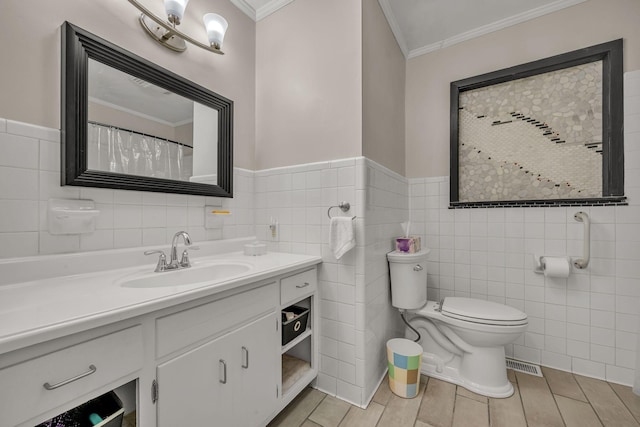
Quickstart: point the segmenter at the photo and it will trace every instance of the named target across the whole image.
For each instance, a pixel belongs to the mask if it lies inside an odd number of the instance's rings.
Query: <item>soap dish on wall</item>
[[[205,229],[215,229],[221,230],[226,221],[228,226],[229,224],[232,213],[231,212],[220,207],[210,206],[205,206]]]
[[[95,218],[99,215],[100,211],[95,208],[95,204],[93,200],[78,200],[56,199],[49,199],[48,204],[48,225],[49,233],[53,235],[74,234],[81,234],[94,232],[95,227]]]

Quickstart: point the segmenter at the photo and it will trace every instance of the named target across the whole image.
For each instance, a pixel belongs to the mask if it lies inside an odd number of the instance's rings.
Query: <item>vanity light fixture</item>
[[[228,26],[228,23],[224,17],[214,13],[208,13],[204,15],[203,19],[209,41],[209,45],[199,42],[176,28],[180,23],[189,0],[164,0],[165,9],[167,14],[167,21],[157,16],[138,1],[136,0],[127,0],[133,5],[142,12],[139,20],[142,26],[149,35],[155,40],[164,46],[172,50],[179,52],[186,50],[186,41],[211,52],[223,55],[221,48],[224,36]]]

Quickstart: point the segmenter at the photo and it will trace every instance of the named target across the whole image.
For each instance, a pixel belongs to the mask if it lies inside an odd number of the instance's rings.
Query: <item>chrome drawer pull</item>
[[[295,287],[300,289],[308,286],[311,284],[308,282],[304,282],[304,284],[300,285],[295,285],[297,286]]]
[[[223,384],[227,384],[227,369],[226,362],[222,359],[219,360],[219,361],[221,373],[219,372],[220,377],[219,382]]]
[[[249,350],[245,347],[244,346],[242,347],[243,357],[242,368],[247,369],[249,368]]]
[[[52,385],[47,382],[42,385],[47,390],[53,390],[90,375],[96,372],[97,368],[93,365],[90,365],[88,371],[68,379]]]

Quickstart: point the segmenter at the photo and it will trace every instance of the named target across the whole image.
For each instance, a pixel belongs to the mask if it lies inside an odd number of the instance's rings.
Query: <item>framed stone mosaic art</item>
[[[451,175],[450,208],[465,207],[624,204],[622,61],[623,43],[621,39],[451,83]]]

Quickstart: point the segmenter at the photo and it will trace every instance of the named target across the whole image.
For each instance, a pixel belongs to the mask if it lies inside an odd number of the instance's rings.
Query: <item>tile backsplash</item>
[[[253,172],[236,168],[234,172],[235,194],[233,199],[171,194],[65,186],[60,187],[60,131],[8,120],[0,119],[0,149],[3,153],[0,162],[0,258],[27,256],[166,244],[177,230],[187,230],[195,241],[251,236],[255,234],[253,218]],[[78,235],[52,235],[47,230],[47,203],[50,198],[71,199],[92,199],[100,213],[96,221],[96,229],[93,233]],[[205,206],[220,206],[232,212],[221,229],[205,229]]]

